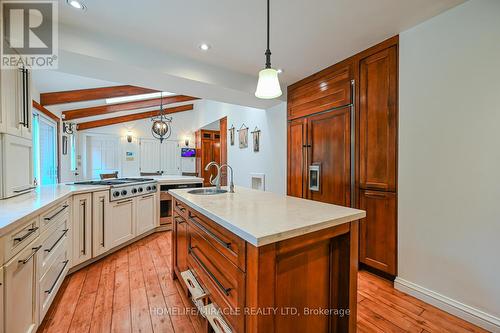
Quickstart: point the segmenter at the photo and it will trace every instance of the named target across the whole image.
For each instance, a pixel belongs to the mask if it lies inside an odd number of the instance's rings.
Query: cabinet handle
[[[105,199],[103,198],[101,199],[102,209],[102,237],[101,246],[104,247],[105,247]]]
[[[219,288],[220,290],[224,292],[226,296],[229,296],[229,294],[232,289],[233,288],[226,288],[214,275],[199,258],[193,250],[197,246],[193,247],[192,248],[189,244],[189,253],[191,253],[196,262],[201,266],[214,281]]]
[[[21,125],[26,126],[26,122],[25,118],[26,110],[25,103],[26,99],[25,82],[24,68],[19,68],[20,73],[21,71],[22,85],[22,98],[21,121],[18,123]]]
[[[50,217],[43,218],[45,219],[43,220],[49,221],[53,219],[58,215],[64,211],[68,206],[69,205],[63,205],[62,208]]]
[[[174,217],[174,219],[177,224],[182,224],[187,222],[183,219],[179,217]]]
[[[150,198],[148,197],[152,197],[155,195],[153,194],[149,194],[151,195],[142,196],[143,199]]]
[[[30,127],[29,120],[30,105],[29,102],[29,93],[30,89],[29,84],[29,70],[27,69],[25,69],[25,90],[26,88],[25,95],[25,112],[26,116],[25,117],[26,127],[28,128]]]
[[[82,220],[83,226],[83,230],[82,234],[83,238],[83,248],[81,251],[81,252],[84,256],[86,253],[86,201],[84,201],[81,203],[81,207],[83,207]]]
[[[216,241],[223,246],[229,249],[231,248],[231,242],[225,242],[222,240],[216,235],[205,227],[199,223],[191,217],[189,217],[189,220],[200,229],[204,232],[210,236]]]
[[[70,260],[66,260],[62,262],[64,264],[63,267],[57,276],[54,282],[51,287],[47,290],[45,290],[45,293],[51,294],[57,283],[64,271],[69,261]]]
[[[37,227],[32,228],[28,229],[28,232],[25,234],[23,236],[14,238],[14,241],[19,243],[20,242],[24,241],[27,238],[34,233],[40,228]]]
[[[132,201],[132,199],[128,199],[128,200],[121,201],[116,203],[118,205],[124,204]]]
[[[45,249],[45,251],[50,253],[60,241],[67,233],[70,230],[68,229],[64,229],[62,234],[56,241],[49,249]]]
[[[36,186],[32,186],[21,190],[14,190],[13,193],[19,193],[27,191],[34,189],[36,189]]]
[[[22,263],[23,265],[29,262],[34,256],[42,246],[40,244],[40,246],[32,248],[33,251],[32,252],[29,257],[23,260],[18,260],[18,263]]]

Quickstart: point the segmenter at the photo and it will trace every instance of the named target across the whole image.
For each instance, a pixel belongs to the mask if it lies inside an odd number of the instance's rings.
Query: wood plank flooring
[[[171,258],[171,232],[164,232],[151,235],[67,277],[38,332],[42,333],[91,332],[115,332],[119,333],[132,332],[203,332],[202,323],[193,315],[194,311],[177,281],[172,281],[170,272]],[[486,331],[394,289],[392,283],[364,271],[359,273],[358,304],[358,332],[413,332],[417,333],[442,332],[465,333]]]

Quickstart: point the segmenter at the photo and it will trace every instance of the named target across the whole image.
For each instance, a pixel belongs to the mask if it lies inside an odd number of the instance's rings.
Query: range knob
[[[157,187],[156,185],[153,185],[152,188],[153,191],[156,191]]]
[[[126,194],[127,196],[128,191],[126,190],[122,190],[121,193],[121,195],[125,196]]]
[[[116,197],[117,197],[121,194],[120,193],[119,191],[115,191],[114,193],[113,191],[113,196]]]
[[[146,191],[151,191],[151,186],[147,186],[146,189]]]
[[[139,187],[138,190],[139,193],[142,193],[143,192],[143,188],[141,187]]]
[[[138,190],[135,188],[134,188],[130,191],[134,194],[136,194]]]

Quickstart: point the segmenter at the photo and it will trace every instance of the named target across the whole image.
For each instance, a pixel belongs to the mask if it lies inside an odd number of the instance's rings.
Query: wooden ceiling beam
[[[159,106],[160,104],[160,98],[153,99],[143,100],[114,104],[85,108],[69,110],[63,112],[63,120],[70,120],[87,117],[104,115],[116,112],[133,110],[150,107]],[[189,96],[179,95],[173,96],[163,97],[163,105],[191,101],[199,98]]]
[[[158,110],[138,113],[128,115],[103,119],[93,121],[85,122],[77,124],[77,130],[83,130],[105,126],[138,120],[158,116],[160,111]],[[164,109],[165,113],[169,114],[186,111],[193,110],[194,106],[193,104],[188,104],[175,107],[169,108]]]
[[[96,88],[65,91],[45,93],[40,94],[40,105],[53,105],[69,103],[86,101],[110,98],[144,94],[159,92],[156,90],[128,85],[124,85],[118,86]]]
[[[44,114],[53,120],[57,122],[61,121],[60,120],[60,118],[56,115],[44,107],[34,100],[32,100],[32,106],[36,109]]]

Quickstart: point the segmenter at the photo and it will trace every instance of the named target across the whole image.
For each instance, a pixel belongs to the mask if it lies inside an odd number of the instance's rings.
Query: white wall
[[[399,277],[400,287],[426,288],[428,293],[457,306],[500,325],[500,199],[500,0],[471,0],[400,35],[399,204]],[[500,331],[500,326],[494,326],[495,331]]]
[[[228,117],[228,129],[233,123],[238,129],[244,122],[252,130],[257,126],[261,131],[260,152],[253,152],[253,146],[250,132],[249,136],[249,146],[245,149],[240,149],[236,138],[235,145],[231,147],[228,139],[228,162],[234,169],[235,184],[250,187],[250,173],[264,173],[266,177],[266,190],[281,193],[286,193],[286,103],[282,103],[268,110],[259,109],[206,100],[194,102],[194,110],[180,113],[172,114],[173,133],[170,140],[177,140],[182,148],[185,138],[190,139],[190,146],[194,146],[194,132],[199,129],[224,117]],[[139,155],[138,138],[151,138],[151,122],[148,118],[147,119],[98,128],[79,132],[81,136],[88,133],[119,136],[121,140],[122,172],[121,176],[137,176],[139,172]],[[125,160],[125,151],[135,151],[136,160],[132,162]],[[133,143],[126,143],[125,136],[129,130],[133,132]]]

